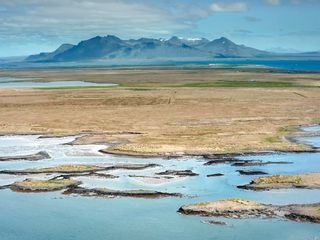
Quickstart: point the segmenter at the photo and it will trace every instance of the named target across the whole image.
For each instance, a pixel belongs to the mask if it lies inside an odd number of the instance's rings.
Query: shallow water
[[[106,87],[110,87],[115,86],[118,84],[106,83],[97,83],[82,81],[64,81],[44,82],[36,82],[28,81],[12,80],[8,81],[8,78],[7,80],[1,81],[0,82],[0,88],[53,88],[74,87],[100,87],[98,86]]]
[[[303,131],[310,132],[316,132],[320,131],[320,125],[315,125],[311,126],[303,127],[301,128]]]
[[[38,80],[38,78],[24,78],[8,77],[0,77],[0,83],[7,82],[23,81],[27,81]]]
[[[52,156],[52,160],[45,160],[34,162],[21,161],[13,162],[0,162],[0,169],[19,169],[49,166],[70,163],[86,163],[104,165],[116,163],[157,163],[163,166],[144,170],[123,170],[109,171],[110,174],[118,175],[119,179],[99,179],[90,177],[81,177],[84,186],[93,187],[97,186],[115,189],[152,189],[162,191],[184,193],[184,198],[148,199],[120,198],[110,199],[60,195],[60,192],[50,193],[17,193],[6,190],[0,191],[0,239],[21,239],[25,240],[50,239],[56,240],[83,239],[115,239],[119,240],[126,239],[138,240],[143,239],[182,239],[186,240],[211,239],[251,239],[268,240],[272,239],[313,240],[320,239],[320,225],[286,221],[253,219],[245,220],[217,219],[228,222],[228,226],[218,226],[201,223],[205,218],[194,216],[186,216],[176,213],[177,209],[182,205],[191,203],[229,198],[244,198],[267,203],[282,204],[319,202],[320,196],[320,190],[308,190],[304,189],[290,190],[278,190],[263,192],[245,191],[235,187],[249,182],[257,176],[241,176],[235,171],[240,169],[261,170],[273,174],[293,174],[311,172],[320,172],[320,153],[288,153],[240,157],[245,160],[289,161],[293,164],[238,168],[224,164],[213,166],[204,166],[205,160],[199,157],[188,157],[176,159],[147,158],[135,158],[122,156],[102,155],[97,151],[105,146],[92,145],[78,146],[64,145],[76,137],[38,139],[37,135],[32,136],[6,136],[0,137],[0,156],[18,155],[34,153],[44,149]],[[169,169],[189,169],[201,175],[196,177],[189,177],[162,184],[148,184],[128,177],[129,174],[144,175],[151,175]],[[16,177],[5,175],[0,175],[0,186],[26,177]],[[302,139],[316,145],[320,145],[320,137]],[[222,173],[226,176],[209,178],[205,176],[212,173]],[[40,178],[49,177],[40,175],[27,177]]]
[[[287,70],[320,71],[320,62],[318,59],[312,60],[307,59],[303,60],[278,60],[256,59],[237,59],[233,58],[229,59],[221,58],[222,59],[217,59],[198,61],[165,61],[135,59],[124,61],[116,61],[112,60],[100,61],[102,60],[94,61],[66,62],[39,63],[21,62],[12,62],[0,64],[0,69],[29,69],[36,68],[34,69],[49,68],[60,68],[58,67],[67,68],[99,67],[112,68],[122,66],[162,66],[170,65],[175,66],[202,65],[206,66],[214,64],[226,65],[228,67],[253,67],[260,66],[281,69]]]

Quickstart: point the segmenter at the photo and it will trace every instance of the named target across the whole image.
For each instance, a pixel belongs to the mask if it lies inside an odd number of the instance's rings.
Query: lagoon
[[[10,78],[0,78],[0,88],[7,88],[11,89],[22,88],[67,88],[88,87],[108,87],[117,86],[117,84],[107,83],[97,83],[82,81],[61,81],[45,82],[41,82],[31,81],[32,79],[20,78],[22,79]]]
[[[178,192],[185,195],[181,198],[147,199],[121,198],[94,198],[63,195],[59,192],[49,193],[19,193],[13,192],[8,189],[0,191],[0,239],[19,240],[51,239],[55,240],[86,239],[114,239],[121,240],[156,239],[194,240],[203,239],[231,239],[244,240],[251,239],[268,240],[272,239],[309,240],[320,239],[320,225],[278,220],[249,219],[245,220],[221,219],[229,224],[225,226],[202,224],[203,217],[181,215],[176,212],[181,205],[227,198],[243,198],[271,204],[312,203],[318,202],[320,198],[320,190],[297,189],[293,190],[275,190],[263,192],[246,191],[235,187],[249,182],[257,176],[242,176],[235,171],[240,169],[265,171],[271,174],[294,174],[310,172],[320,172],[320,153],[273,153],[266,155],[244,156],[239,158],[250,160],[290,161],[292,164],[240,168],[225,164],[210,166],[204,166],[205,160],[201,157],[186,157],[173,159],[128,157],[102,154],[97,151],[105,145],[93,145],[73,146],[64,144],[73,141],[76,136],[57,138],[38,138],[39,135],[22,135],[18,136],[0,136],[0,156],[18,155],[34,153],[41,150],[45,150],[51,155],[52,159],[33,162],[21,161],[0,163],[0,170],[9,169],[19,169],[51,166],[69,163],[83,163],[105,165],[116,163],[157,163],[163,166],[150,169],[140,170],[117,170],[109,172],[120,177],[117,179],[97,179],[90,177],[79,177],[86,187],[108,187],[114,189],[147,189],[170,192]],[[160,184],[149,184],[129,177],[128,174],[147,175],[170,169],[189,169],[200,175]],[[0,186],[16,180],[14,176],[0,175]],[[309,137],[309,142],[319,147],[320,139],[316,137]],[[223,173],[223,177],[207,178],[206,174]]]

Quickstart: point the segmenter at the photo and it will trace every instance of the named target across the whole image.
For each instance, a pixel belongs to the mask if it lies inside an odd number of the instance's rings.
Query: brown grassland
[[[160,68],[92,69],[60,69],[25,71],[0,71],[0,76],[41,78],[39,81],[58,81],[81,80],[100,83],[118,83],[118,87],[35,89],[0,89],[0,130],[2,134],[11,133],[35,133],[61,135],[88,133],[74,143],[112,143],[112,147],[105,151],[119,154],[146,155],[204,154],[213,153],[242,152],[277,150],[302,150],[307,147],[288,142],[283,136],[292,134],[293,126],[320,123],[320,73],[290,73],[256,69],[215,69],[194,67],[184,68]]]

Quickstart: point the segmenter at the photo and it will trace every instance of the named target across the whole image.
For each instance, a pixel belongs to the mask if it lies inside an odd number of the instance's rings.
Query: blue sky
[[[224,36],[237,43],[261,49],[272,49],[279,48],[306,51],[320,50],[320,0],[222,0],[218,1],[212,0],[120,0],[0,0],[0,57],[11,56],[21,56],[44,51],[52,51],[63,43],[75,43],[94,36],[113,34],[125,39],[143,37],[168,38],[173,35],[186,38],[203,37],[213,39]]]

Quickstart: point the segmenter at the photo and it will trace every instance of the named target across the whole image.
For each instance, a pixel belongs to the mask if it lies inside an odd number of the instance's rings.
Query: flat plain
[[[312,73],[290,72],[265,69],[241,68],[216,68],[191,66],[189,67],[152,67],[100,69],[56,69],[1,71],[0,76],[34,78],[38,81],[85,81],[99,83],[117,83],[116,87],[79,87],[28,89],[0,89],[0,130],[2,134],[42,134],[63,136],[84,133],[83,137],[77,139],[73,144],[94,143],[108,143],[112,145],[106,152],[120,154],[153,156],[154,155],[201,155],[205,154],[251,152],[276,150],[283,151],[293,151],[307,150],[308,147],[290,142],[284,137],[295,134],[296,127],[301,125],[316,124],[320,123],[320,73]]]

